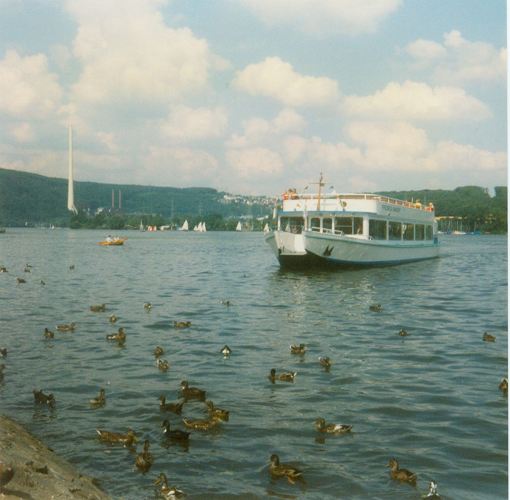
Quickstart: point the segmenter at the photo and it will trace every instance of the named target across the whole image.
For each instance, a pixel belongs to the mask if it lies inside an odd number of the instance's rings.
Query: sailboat
[[[185,220],[182,226],[179,230],[182,231],[188,231],[189,229],[188,221],[186,220]]]
[[[205,232],[207,231],[205,222],[203,221],[201,224],[201,228],[200,230],[201,232]]]
[[[240,221],[237,223],[236,230],[237,231],[242,231],[242,225]]]
[[[269,223],[266,223],[263,230],[265,232],[263,233],[268,233],[270,230],[268,224]]]

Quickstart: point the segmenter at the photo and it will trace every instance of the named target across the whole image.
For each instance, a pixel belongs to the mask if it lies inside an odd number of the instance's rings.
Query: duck
[[[97,397],[90,400],[90,404],[94,407],[101,407],[105,405],[106,401],[105,394],[105,389],[101,387],[99,393]]]
[[[187,328],[191,326],[191,321],[174,321],[173,326],[174,324],[174,328],[178,328],[180,329]]]
[[[429,484],[429,492],[425,495],[422,496],[422,498],[434,499],[435,500],[440,500],[440,496],[437,492],[437,483],[433,480],[431,480]]]
[[[104,304],[92,305],[90,307],[90,311],[95,312],[104,312],[106,309],[106,304],[102,303]]]
[[[123,327],[120,327],[117,333],[108,335],[106,337],[107,340],[112,340],[117,341],[119,345],[123,345],[126,339],[126,335],[125,331]]]
[[[138,454],[135,460],[135,465],[142,473],[146,473],[152,465],[154,461],[153,457],[149,450],[150,445],[149,440],[146,439],[144,442],[144,446],[142,452]]]
[[[496,338],[494,335],[487,333],[489,332],[484,332],[482,339],[483,341],[490,342],[495,342]]]
[[[166,419],[162,422],[161,427],[163,428],[163,432],[166,437],[172,440],[181,441],[188,441],[189,439],[190,433],[179,429],[173,430],[170,429],[170,424],[168,419]]]
[[[136,434],[132,429],[128,429],[127,433],[125,434],[96,429],[96,433],[98,434],[100,440],[104,442],[108,442],[114,444],[122,444],[126,447],[130,447],[134,444],[138,442]]]
[[[381,305],[382,304],[373,304],[369,306],[369,310],[373,312],[382,312],[383,308]]]
[[[47,328],[45,328],[44,333],[44,338],[47,339],[53,339],[54,337],[54,332],[50,330]]]
[[[118,318],[117,317],[115,314],[111,314],[109,317],[109,322],[113,324],[114,323],[116,322]]]
[[[6,347],[2,347],[1,349],[0,347],[0,357],[4,358],[5,357],[7,356],[7,349]]]
[[[407,336],[409,335],[407,331],[405,329],[401,329],[398,334],[402,337]]]
[[[8,271],[6,267],[4,266],[0,266],[0,273],[7,273]]]
[[[22,278],[17,277],[16,280],[17,278],[17,283],[20,284],[26,283],[26,280]]]
[[[55,396],[51,393],[47,394],[49,395],[44,394],[42,390],[37,391],[39,390],[34,389],[33,391],[34,397],[35,402],[41,404],[45,404],[49,406],[50,408],[54,408],[56,403]]]
[[[326,356],[322,357],[322,356],[318,358],[319,360],[320,365],[324,367],[326,371],[330,371],[328,370],[330,369],[332,364],[330,358]]]
[[[27,265],[26,265],[24,269],[25,274],[26,273],[30,273],[31,271],[31,266]]]
[[[304,355],[306,351],[306,347],[305,344],[302,343],[298,345],[290,345],[290,350],[292,354],[300,355]]]
[[[159,370],[163,372],[164,372],[168,371],[169,367],[170,366],[168,361],[167,360],[158,358],[156,362],[156,364]]]
[[[325,419],[323,418],[317,418],[315,422],[315,426],[318,431],[323,433],[336,434],[344,434],[351,431],[353,425],[341,424],[326,424]]]
[[[65,332],[74,331],[76,326],[76,325],[73,321],[72,323],[66,324],[60,324],[56,327],[58,331]]]
[[[69,270],[74,270],[75,269],[75,265],[73,264],[69,266]]]
[[[177,414],[181,414],[182,410],[185,400],[179,401],[178,402],[166,403],[166,399],[164,395],[159,396],[160,406],[160,410],[163,411],[169,411]]]
[[[389,461],[387,466],[390,467],[390,477],[393,479],[398,480],[403,482],[407,482],[411,484],[416,485],[417,477],[415,473],[413,473],[406,469],[401,469],[400,470],[398,460],[392,457]]]
[[[499,385],[499,389],[503,392],[504,396],[508,394],[508,380],[507,378],[503,378],[500,383]]]
[[[174,486],[168,486],[168,481],[166,476],[163,472],[158,477],[154,482],[155,485],[162,485],[159,489],[159,495],[163,498],[168,500],[172,500],[176,499],[183,498],[185,495],[183,491]]]
[[[288,382],[294,382],[294,379],[297,374],[297,372],[282,372],[278,374],[276,374],[276,369],[272,368],[268,377],[270,381],[274,384],[276,380],[278,380]]]
[[[206,403],[207,409],[210,417],[212,417],[216,419],[224,421],[228,421],[229,419],[229,412],[230,411],[215,407],[213,402],[209,399]]]
[[[4,463],[0,462],[0,492],[2,491],[4,486],[8,484],[12,479],[14,476],[14,470],[12,466]]]
[[[143,304],[144,308],[148,313],[151,310],[153,306],[152,305],[150,302],[147,302]]]
[[[182,397],[186,400],[192,399],[196,399],[201,401],[205,401],[206,397],[206,391],[200,389],[196,387],[190,387],[187,381],[183,380],[181,383],[181,391]]]
[[[183,417],[183,422],[185,426],[191,429],[204,431],[209,430],[217,426],[219,422],[219,420],[213,417],[212,419],[208,420],[203,420],[199,419],[191,420]]]
[[[45,285],[46,285],[45,281],[41,279],[40,282],[40,284],[44,286]]]
[[[227,306],[227,307],[231,305],[231,304],[230,300],[223,299],[222,301],[221,299],[221,304]]]
[[[298,469],[292,466],[285,464],[280,463],[279,456],[276,454],[272,454],[270,458],[269,472],[272,477],[277,478],[281,478],[285,477],[290,484],[295,484],[296,481],[302,479],[302,472]]]
[[[227,345],[225,345],[221,350],[220,352],[223,354],[224,358],[228,358],[231,354],[232,352],[231,348]]]
[[[153,352],[153,353],[156,358],[158,358],[164,354],[164,349],[160,346],[156,346],[156,347]]]

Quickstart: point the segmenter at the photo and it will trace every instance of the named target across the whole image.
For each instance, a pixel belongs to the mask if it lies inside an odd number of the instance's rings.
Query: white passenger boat
[[[321,194],[323,184],[321,175],[318,194],[299,194],[294,190],[290,190],[283,194],[280,202],[274,214],[277,220],[277,229],[265,235],[266,242],[271,246],[281,265],[291,267],[305,267],[317,264],[328,264],[349,267],[384,265],[391,265],[438,257],[439,247],[433,204],[425,206],[418,202],[413,203],[375,194],[341,194],[335,193]]]

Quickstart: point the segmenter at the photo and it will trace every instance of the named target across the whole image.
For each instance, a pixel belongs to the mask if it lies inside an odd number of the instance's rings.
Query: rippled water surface
[[[366,270],[297,272],[281,271],[260,233],[129,233],[125,247],[107,248],[96,245],[105,235],[97,231],[43,230],[11,230],[0,236],[0,263],[10,271],[0,275],[0,344],[8,347],[4,380],[0,384],[0,412],[13,417],[84,472],[98,478],[103,488],[115,498],[135,499],[154,498],[153,481],[161,471],[192,498],[304,498],[417,499],[428,490],[428,481],[436,480],[443,499],[507,499],[507,399],[497,387],[502,377],[507,376],[507,238],[495,236],[443,237],[440,259],[401,266]],[[230,420],[211,433],[193,431],[188,449],[162,441],[160,422],[168,416],[174,427],[184,428],[178,416],[159,412],[159,395],[176,401],[181,379],[204,389],[217,406],[230,410]],[[155,463],[145,476],[134,470],[135,454],[124,448],[105,445],[97,440],[95,428],[124,432],[130,427],[150,441]],[[272,453],[302,469],[305,485],[270,480],[267,467]],[[353,424],[352,434],[321,439],[313,425],[318,415],[330,422]],[[417,488],[391,480],[386,465],[392,456],[418,475]],[[56,410],[34,406],[32,391],[35,387],[56,395]],[[296,382],[271,384],[266,376],[271,369],[297,371]],[[55,332],[54,340],[43,340],[44,328],[73,320],[78,326],[74,333]],[[152,352],[156,344],[164,347],[171,368],[165,374],[157,370]],[[104,339],[122,325],[128,333],[124,349]],[[191,402],[184,405],[183,416],[205,418],[203,403]],[[106,407],[92,410],[88,403],[101,387],[106,388]],[[306,343],[305,357],[290,355],[289,344]],[[322,354],[334,361],[330,372],[325,372],[317,361]],[[192,327],[181,330],[172,328],[173,320],[191,320]],[[105,313],[90,313],[90,304],[107,303]],[[224,359],[219,351],[226,343],[234,350],[230,359]],[[481,341],[485,330],[497,336],[495,344]],[[112,312],[120,318],[114,327],[107,319]],[[382,313],[368,310],[373,303],[382,304]],[[144,301],[154,304],[151,312],[144,311]],[[402,327],[410,333],[405,339],[397,334]],[[23,272],[26,263],[33,265],[31,273]],[[26,278],[26,284],[16,284],[16,277]]]

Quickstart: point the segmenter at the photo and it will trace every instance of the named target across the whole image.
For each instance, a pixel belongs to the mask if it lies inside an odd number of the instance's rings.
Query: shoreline
[[[43,500],[51,498],[55,499],[67,499],[74,498],[94,500],[107,500],[111,498],[97,485],[97,481],[93,478],[82,474],[69,462],[58,455],[16,421],[4,415],[0,415],[0,463],[12,466],[14,470],[14,478],[0,490],[0,499],[39,499]]]

